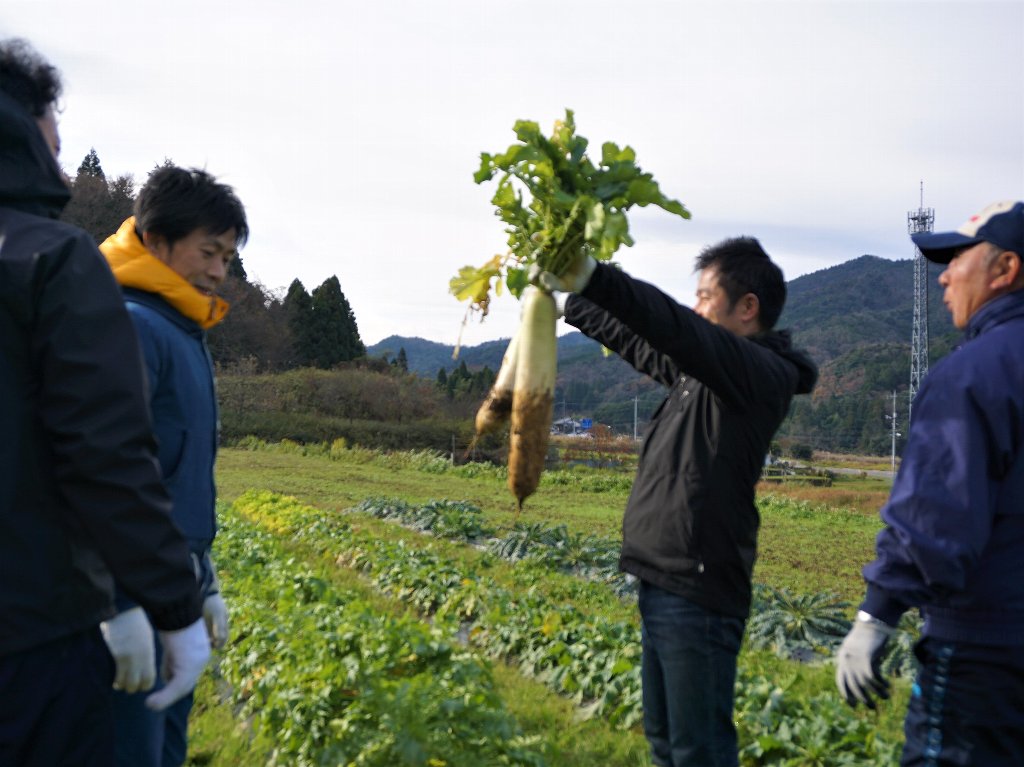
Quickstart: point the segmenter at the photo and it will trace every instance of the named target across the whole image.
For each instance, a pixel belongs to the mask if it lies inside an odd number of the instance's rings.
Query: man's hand
[[[212,647],[217,650],[225,645],[229,637],[229,627],[227,606],[219,593],[213,593],[206,597],[203,606],[203,616],[207,631],[210,637]]]
[[[550,293],[560,292],[579,293],[586,287],[598,263],[592,256],[585,254],[580,254],[570,268],[560,278],[550,272],[543,271],[536,263],[531,267],[528,278],[531,283]]]
[[[141,607],[135,607],[118,614],[113,618],[100,624],[102,635],[115,662],[115,676],[112,688],[128,693],[133,693],[148,690],[153,686],[156,677],[154,635],[146,615]]]
[[[862,611],[857,616],[852,628],[840,646],[836,658],[836,681],[838,689],[849,705],[855,707],[859,701],[872,709],[876,708],[873,694],[885,700],[889,698],[889,683],[881,675],[879,667],[884,648],[890,636],[895,632],[895,628]]]
[[[165,687],[145,698],[147,707],[158,712],[165,709],[189,693],[194,687],[211,654],[210,639],[205,626],[204,620],[201,618],[188,627],[177,631],[164,631],[158,632],[163,651],[162,675],[165,681]]]

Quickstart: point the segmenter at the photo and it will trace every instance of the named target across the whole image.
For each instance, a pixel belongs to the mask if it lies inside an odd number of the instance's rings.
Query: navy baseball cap
[[[983,242],[989,242],[1004,250],[1016,252],[1024,260],[1024,201],[1004,201],[991,204],[972,217],[955,231],[938,233],[922,232],[911,234],[912,240],[926,258],[935,263],[948,264],[958,250]]]

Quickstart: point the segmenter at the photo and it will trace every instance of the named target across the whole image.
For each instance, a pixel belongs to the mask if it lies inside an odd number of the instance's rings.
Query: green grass
[[[350,451],[339,460],[272,450],[256,451],[223,449],[218,462],[218,486],[221,499],[231,501],[251,487],[293,496],[310,505],[326,510],[343,511],[370,497],[400,497],[413,504],[442,499],[465,500],[481,508],[486,521],[500,530],[510,529],[516,518],[514,500],[502,481],[490,476],[467,478],[451,473],[435,473],[400,467],[370,451]],[[762,518],[755,581],[799,591],[834,591],[848,600],[859,602],[864,589],[859,570],[873,557],[874,538],[881,526],[877,513],[878,491],[866,493],[843,482],[832,488],[809,488],[793,492],[819,498],[837,497],[844,505],[852,497],[866,496],[873,511],[852,507],[824,505],[810,501],[795,505],[784,502],[790,493],[761,488],[780,500],[777,504],[761,502]],[[618,539],[628,491],[585,492],[575,485],[543,484],[538,492],[527,501],[519,521],[564,524],[571,531]]]
[[[799,592],[832,591],[856,605],[863,598],[864,586],[860,573],[864,564],[873,558],[875,537],[881,526],[880,520],[848,508],[814,506],[806,502],[795,502],[780,496],[763,496],[760,502],[762,524],[759,536],[759,554],[754,573],[754,581]]]

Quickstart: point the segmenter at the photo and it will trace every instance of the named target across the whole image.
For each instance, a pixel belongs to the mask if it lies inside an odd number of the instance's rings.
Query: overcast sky
[[[0,37],[23,36],[63,71],[66,86],[61,121],[62,163],[71,175],[92,146],[109,176],[131,173],[139,183],[163,159],[205,168],[235,188],[247,208],[252,235],[241,256],[249,276],[282,293],[295,277],[310,290],[337,274],[367,345],[394,334],[455,343],[466,307],[448,294],[448,281],[463,264],[479,265],[505,249],[502,227],[489,202],[494,186],[473,184],[480,152],[502,150],[512,143],[515,119],[533,119],[547,131],[568,106],[576,112],[577,131],[597,146],[608,140],[634,147],[639,165],[694,213],[687,223],[653,207],[630,214],[636,245],[617,254],[622,267],[691,305],[693,258],[701,247],[730,235],[756,235],[791,279],[868,253],[896,260],[913,257],[905,216],[921,202],[935,209],[936,230],[954,228],[991,200],[1024,198],[1024,1],[768,0],[616,0],[371,0],[174,0],[2,0]],[[468,345],[511,335],[519,313],[515,300],[505,294],[484,323],[472,321],[462,336]]]

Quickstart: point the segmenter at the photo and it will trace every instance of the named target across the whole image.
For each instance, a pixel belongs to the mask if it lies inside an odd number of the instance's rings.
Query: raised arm
[[[634,278],[613,267],[599,263],[581,295],[605,310],[638,337],[643,339],[652,351],[665,355],[682,371],[697,378],[724,400],[739,408],[763,395],[767,377],[784,376],[774,353],[756,344],[708,321],[649,283]],[[782,379],[775,384],[785,389]]]
[[[612,351],[641,373],[668,387],[675,383],[681,372],[676,364],[667,356],[657,351],[625,325],[605,310],[579,294],[570,294],[566,301],[564,317],[565,321]]]

